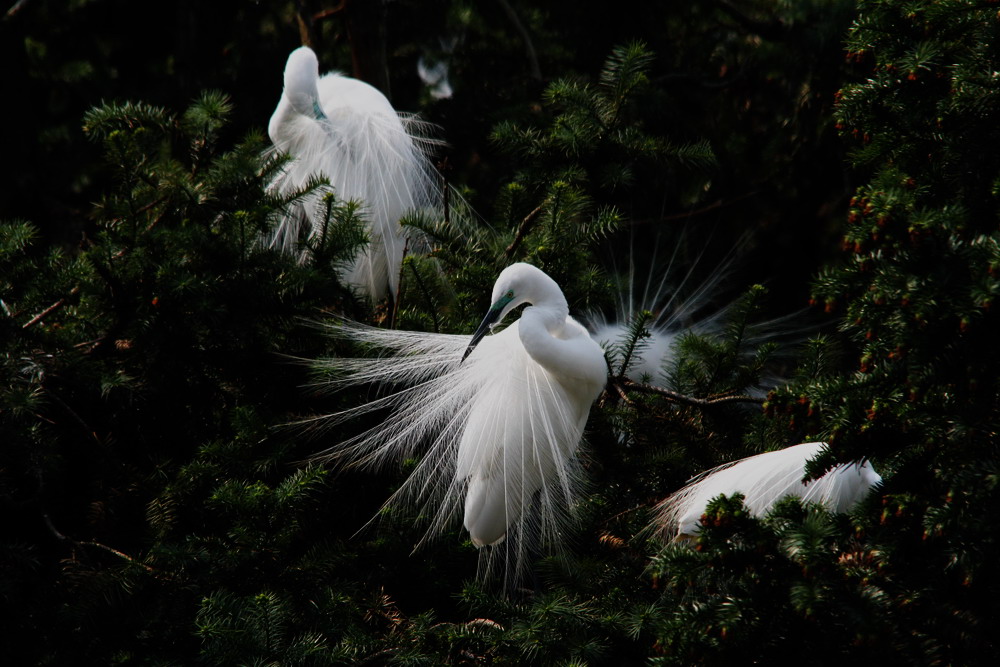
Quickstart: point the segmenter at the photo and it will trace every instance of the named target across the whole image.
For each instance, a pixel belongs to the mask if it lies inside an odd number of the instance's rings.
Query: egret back
[[[865,496],[881,479],[868,462],[853,463],[840,465],[816,480],[803,482],[806,463],[817,455],[826,444],[819,442],[811,442],[746,458],[705,472],[691,480],[689,484],[663,501],[657,508],[658,524],[666,534],[676,531],[676,536],[695,535],[700,530],[699,521],[710,501],[720,495],[732,495],[738,492],[744,495],[744,504],[754,516],[762,516],[784,497],[795,496],[805,502],[821,503],[831,512],[847,512]]]

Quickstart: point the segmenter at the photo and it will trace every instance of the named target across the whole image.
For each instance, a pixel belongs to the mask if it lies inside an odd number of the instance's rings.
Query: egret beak
[[[462,357],[462,363],[469,356],[481,340],[493,327],[499,320],[506,302],[498,303],[491,307],[487,314],[477,329],[474,333],[472,338]]]

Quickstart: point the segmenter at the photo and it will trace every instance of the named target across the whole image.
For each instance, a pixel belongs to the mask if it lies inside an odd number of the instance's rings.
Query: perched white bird
[[[395,411],[380,425],[322,454],[352,465],[377,465],[406,458],[427,446],[418,466],[390,501],[418,501],[434,516],[429,535],[444,527],[461,506],[464,510],[464,525],[476,547],[499,544],[510,534],[524,535],[530,525],[532,534],[521,542],[554,537],[573,500],[575,457],[591,407],[606,385],[607,368],[602,349],[569,314],[567,301],[557,283],[535,266],[517,262],[502,271],[493,288],[491,308],[472,337],[378,329],[346,322],[330,327],[333,334],[361,342],[388,354],[378,358],[334,358],[319,363],[331,372],[334,387],[372,383],[392,385],[395,391],[367,404],[329,417],[327,423],[338,423],[374,410],[390,408]],[[516,307],[528,303],[518,320],[495,335],[485,336]],[[518,554],[526,553],[524,544],[517,545]]]
[[[821,503],[830,511],[840,513],[846,512],[863,499],[875,485],[882,481],[868,461],[837,466],[816,480],[803,482],[806,463],[820,453],[825,444],[821,442],[810,442],[750,457],[712,469],[692,479],[688,484],[658,505],[656,524],[664,534],[679,537],[696,535],[700,529],[699,522],[710,500],[723,494],[729,496],[738,492],[744,494],[744,504],[754,516],[763,516],[782,498],[793,495],[805,502]]]
[[[409,237],[398,221],[410,211],[430,211],[441,207],[441,182],[427,154],[436,143],[426,137],[428,125],[409,115],[398,114],[381,92],[366,83],[333,72],[320,77],[316,55],[306,46],[291,52],[284,73],[284,91],[267,128],[275,150],[293,157],[270,186],[286,194],[304,186],[310,179],[325,177],[340,200],[361,200],[367,217],[369,245],[345,271],[344,279],[374,300],[398,293],[399,271]],[[322,192],[293,206],[283,217],[271,243],[297,253],[302,236],[319,233],[317,204]]]

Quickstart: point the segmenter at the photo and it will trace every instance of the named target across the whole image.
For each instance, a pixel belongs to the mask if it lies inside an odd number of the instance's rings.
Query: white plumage
[[[398,293],[399,270],[409,238],[398,220],[413,210],[430,211],[440,206],[442,185],[426,153],[435,143],[425,137],[426,125],[411,116],[397,114],[385,96],[371,85],[333,72],[320,77],[315,52],[305,46],[290,53],[284,73],[284,91],[267,128],[275,150],[289,154],[293,158],[270,186],[286,194],[304,186],[310,179],[325,177],[340,200],[361,200],[368,223],[369,245],[344,272],[344,279],[374,300]],[[301,237],[319,232],[317,205],[322,192],[295,204],[282,218],[271,243],[293,252],[299,252]]]
[[[763,516],[778,501],[788,496],[795,496],[806,502],[820,503],[830,511],[838,513],[847,512],[864,497],[881,479],[868,462],[844,464],[834,468],[818,479],[803,484],[806,463],[820,453],[825,444],[820,442],[811,442],[746,458],[708,471],[692,479],[689,484],[663,501],[657,508],[657,524],[666,535],[695,536],[700,529],[699,521],[710,501],[720,495],[730,496],[738,492],[744,494],[744,504],[754,516]]]
[[[542,539],[553,537],[573,500],[575,457],[591,407],[605,386],[607,374],[603,351],[568,313],[567,301],[556,283],[538,268],[522,263],[509,266],[499,275],[493,290],[492,307],[471,341],[463,336],[386,330],[345,322],[330,329],[336,335],[369,345],[385,355],[378,358],[329,359],[319,364],[331,372],[333,387],[373,383],[391,386],[390,393],[367,404],[324,419],[335,424],[374,410],[389,408],[393,411],[380,425],[323,453],[351,465],[380,465],[424,452],[419,464],[389,503],[414,500],[433,516],[430,534],[442,529],[462,507],[465,525],[475,546],[500,544],[511,531],[523,535],[525,527],[535,521]],[[519,319],[495,335],[485,335],[515,307],[528,302]]]

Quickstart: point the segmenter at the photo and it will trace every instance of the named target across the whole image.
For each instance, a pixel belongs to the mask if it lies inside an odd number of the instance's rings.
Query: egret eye
[[[504,295],[508,298],[511,299],[514,297],[514,293],[513,290],[508,290],[506,294]]]

